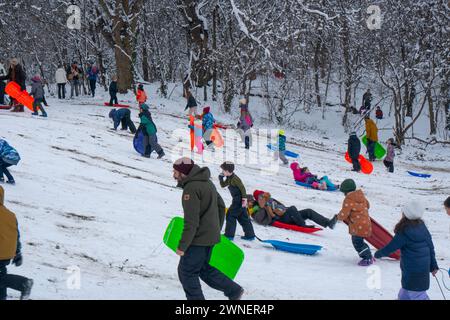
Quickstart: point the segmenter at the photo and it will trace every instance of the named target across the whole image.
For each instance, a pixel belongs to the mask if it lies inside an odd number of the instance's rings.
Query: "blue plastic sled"
[[[293,152],[288,150],[285,151],[285,156],[294,158],[298,158],[300,157],[299,154]],[[270,150],[274,151],[278,151],[278,147],[271,144],[268,144],[267,146]]]
[[[299,181],[295,181],[296,184],[300,186],[316,190],[322,191],[326,191],[333,192],[338,190],[335,187],[333,188],[328,187],[327,190],[322,190],[311,188],[313,187],[309,184],[303,183]]]
[[[283,251],[299,254],[311,255],[315,255],[318,251],[322,249],[322,246],[304,244],[300,244],[284,242],[275,240],[259,240],[262,242],[271,244],[274,248],[278,250]]]
[[[133,140],[133,144],[135,151],[142,155],[145,153],[144,140],[144,136],[143,129],[139,128],[136,133]]]
[[[430,174],[426,174],[418,173],[410,171],[406,171],[411,175],[416,177],[425,178],[430,178],[431,176]]]

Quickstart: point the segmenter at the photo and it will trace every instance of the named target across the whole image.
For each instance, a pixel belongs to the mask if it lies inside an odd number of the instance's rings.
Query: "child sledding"
[[[293,173],[294,179],[298,184],[307,187],[319,190],[323,190],[334,191],[339,189],[339,185],[334,184],[329,180],[328,176],[324,176],[319,179],[317,175],[313,175],[309,170],[308,167],[301,168],[298,162],[293,162],[290,167]]]
[[[10,172],[7,168],[13,165],[17,165],[21,158],[20,157],[18,152],[12,147],[8,144],[6,140],[0,139],[0,183],[6,182],[4,181],[4,174],[7,178],[6,184],[7,183],[12,185],[16,184],[14,178]]]
[[[331,219],[326,218],[315,211],[311,209],[298,210],[295,206],[287,207],[277,200],[272,198],[270,193],[259,190],[254,190],[253,197],[249,199],[249,211],[251,214],[253,220],[257,223],[265,226],[272,225],[276,222],[280,222],[285,224],[294,225],[305,228],[313,228],[314,226],[306,224],[306,220],[311,220],[323,227],[333,229],[337,221],[337,216],[335,216]]]
[[[109,118],[111,118],[113,122],[113,130],[117,130],[117,129],[120,123],[121,125],[121,130],[125,130],[129,129],[132,133],[136,133],[136,128],[134,124],[131,119],[131,112],[129,109],[121,108],[117,110],[116,109],[112,109],[109,113]]]
[[[144,103],[140,105],[140,110],[139,117],[141,121],[140,125],[136,133],[142,133],[142,150],[141,154],[143,157],[150,158],[151,153],[154,151],[158,154],[158,160],[166,155],[165,154],[162,148],[158,143],[157,134],[157,129],[150,114],[148,105]]]

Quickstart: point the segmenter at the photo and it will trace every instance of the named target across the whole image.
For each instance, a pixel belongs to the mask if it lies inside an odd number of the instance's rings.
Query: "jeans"
[[[289,162],[286,157],[285,155],[285,151],[284,150],[282,151],[276,151],[275,153],[278,159],[279,158],[285,165],[289,163]]]
[[[393,162],[388,161],[384,160],[383,162],[386,167],[387,168],[388,168],[390,173],[393,173],[394,171],[394,166]]]
[[[0,260],[0,300],[6,300],[7,296],[7,287],[19,291],[23,291],[23,290],[28,279],[22,276],[10,274],[7,274],[7,270],[6,266],[10,264],[10,260]]]
[[[9,181],[14,181],[14,180],[13,176],[12,176],[7,168],[12,165],[5,162],[1,159],[0,160],[0,178],[3,178],[3,174],[4,176],[5,174]]]
[[[254,231],[253,226],[248,216],[247,211],[244,207],[243,209],[240,203],[235,206],[234,205],[230,206],[226,216],[226,220],[225,235],[227,237],[234,237],[236,229],[237,221],[243,227],[244,233],[246,237],[254,237],[255,235]]]
[[[369,160],[372,161],[376,160],[375,153],[375,146],[376,142],[368,139],[367,142],[367,148],[369,155]]]
[[[77,97],[79,96],[79,80],[75,79],[76,80],[70,80],[71,88],[71,98],[73,98],[74,94],[74,92]]]
[[[63,83],[59,83],[57,84],[58,88],[58,99],[65,99],[65,85],[67,84]]]
[[[200,279],[204,281],[206,284],[214,289],[221,291],[230,299],[234,299],[238,297],[242,289],[237,283],[230,279],[221,272],[208,264],[211,256],[212,247],[200,246],[195,246],[191,245],[180,259],[178,267],[178,275],[188,300],[205,300],[201,287]]]
[[[90,84],[91,93],[93,97],[95,96],[96,84],[97,81],[95,80],[89,80]]]
[[[398,294],[398,300],[429,300],[429,298],[426,292],[427,291],[412,291],[401,288]]]
[[[370,259],[372,258],[372,254],[368,245],[365,243],[364,238],[357,236],[353,236],[352,234],[352,243],[359,256],[363,259]]]

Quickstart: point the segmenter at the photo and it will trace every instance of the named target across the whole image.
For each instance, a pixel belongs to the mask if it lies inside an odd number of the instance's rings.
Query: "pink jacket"
[[[313,176],[313,174],[309,172],[307,173],[302,173],[299,164],[294,162],[290,166],[291,170],[293,171],[293,175],[295,180],[303,183],[307,183],[306,182],[308,178]]]

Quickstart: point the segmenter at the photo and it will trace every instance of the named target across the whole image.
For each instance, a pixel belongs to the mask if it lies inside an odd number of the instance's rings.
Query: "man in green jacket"
[[[207,167],[201,168],[188,158],[180,158],[173,165],[173,176],[183,190],[182,203],[184,214],[184,230],[176,253],[181,257],[178,267],[178,275],[188,300],[205,300],[201,287],[199,278],[212,288],[222,291],[231,301],[240,299],[244,291],[242,287],[213,267],[209,265],[210,258],[213,246],[220,242],[220,233],[224,222],[225,210],[224,202],[210,179],[210,171]]]

